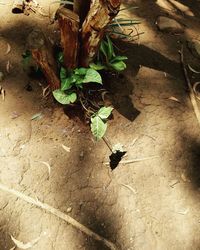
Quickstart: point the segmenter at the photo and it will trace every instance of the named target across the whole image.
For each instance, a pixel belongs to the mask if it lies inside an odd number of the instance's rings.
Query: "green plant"
[[[60,103],[64,105],[76,102],[78,100],[81,104],[90,117],[91,125],[91,130],[96,139],[98,140],[103,137],[106,131],[107,127],[106,122],[111,113],[113,109],[112,107],[102,107],[96,112],[92,109],[93,110],[88,110],[83,103],[82,99],[86,99],[83,94],[83,91],[81,91],[86,83],[93,83],[102,84],[102,80],[101,76],[95,69],[89,68],[77,68],[73,70],[68,70],[61,66],[60,72],[61,88],[53,91],[53,95],[56,100]],[[61,63],[62,61],[62,54],[59,54],[58,58]]]
[[[96,70],[89,68],[77,68],[73,71],[67,70],[64,68],[62,66],[60,72],[61,88],[54,91],[53,90],[53,95],[56,100],[60,103],[65,105],[66,104],[74,103],[77,99],[77,95],[80,89],[82,89],[84,84],[93,82],[94,83],[102,84],[102,80],[101,76]]]
[[[99,109],[98,112],[94,113],[91,117],[91,129],[92,133],[95,137],[97,140],[101,139],[104,135],[106,131],[107,127],[107,123],[106,122],[108,118],[111,114],[113,109],[112,107],[103,107]]]
[[[90,67],[96,70],[101,70],[103,69],[108,70],[123,71],[125,68],[126,70],[126,65],[123,61],[129,59],[125,56],[116,56],[114,49],[113,44],[111,40],[107,34],[106,39],[107,40],[103,39],[101,43],[99,52],[97,56],[97,61],[96,63],[92,63],[91,62]]]

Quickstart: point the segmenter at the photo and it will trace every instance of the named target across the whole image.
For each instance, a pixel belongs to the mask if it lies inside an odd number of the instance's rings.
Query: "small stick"
[[[152,159],[157,158],[159,157],[157,156],[152,156],[150,157],[140,158],[129,160],[120,161],[119,164],[128,164],[138,162]],[[110,165],[110,162],[106,162],[102,163],[105,165]]]
[[[198,121],[200,127],[200,113],[196,100],[194,91],[189,78],[187,70],[185,66],[183,54],[183,44],[180,51],[179,50],[180,58],[181,62],[184,73],[184,76],[188,86],[189,90],[189,95],[194,111],[195,114]]]
[[[111,152],[112,154],[113,152],[112,147],[110,142],[109,141],[107,137],[103,136],[102,138],[105,143]]]
[[[43,203],[38,200],[33,199],[33,198],[26,195],[20,192],[10,188],[0,183],[0,190],[7,192],[17,197],[26,202],[36,206],[37,207],[41,208],[50,213],[65,221],[70,224],[74,227],[82,232],[98,241],[100,241],[112,250],[116,250],[117,249],[115,245],[114,244],[103,237],[97,234],[91,230],[74,219],[68,215],[63,213],[59,210],[45,203]]]

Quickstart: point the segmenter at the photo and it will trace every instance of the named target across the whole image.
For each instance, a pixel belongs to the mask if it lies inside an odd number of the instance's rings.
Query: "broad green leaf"
[[[107,60],[108,58],[108,45],[107,44],[103,39],[100,45],[100,50],[104,55],[106,58]]]
[[[73,79],[72,77],[67,77],[69,78],[65,78],[65,79],[61,81],[61,90],[63,91],[68,90],[72,87]]]
[[[82,68],[84,67],[80,68],[76,68],[74,71],[75,74],[80,75],[85,75],[87,72],[87,68]]]
[[[114,51],[112,42],[110,38],[108,37],[110,36],[105,36],[107,37],[108,51],[108,59],[110,60],[114,55]]]
[[[83,80],[83,83],[95,82],[96,83],[102,84],[102,80],[101,76],[96,70],[89,68],[87,71],[87,72]]]
[[[91,68],[98,71],[99,70],[105,69],[105,66],[99,63],[95,64],[96,63],[92,63],[89,65],[90,67]]]
[[[103,122],[99,116],[94,116],[96,117],[91,118],[91,131],[93,135],[94,135],[97,140],[101,139],[104,135],[106,131],[107,127],[107,124]]]
[[[97,113],[98,116],[102,119],[106,119],[111,115],[113,108],[111,107],[102,107],[102,109],[101,107]]]
[[[63,67],[61,67],[60,72],[60,78],[62,82],[67,76],[67,70]]]
[[[79,75],[78,74],[76,80],[75,84],[77,87],[82,88],[83,86],[84,77]]]
[[[73,103],[76,101],[77,97],[76,93],[74,92],[70,93],[66,93],[60,89],[56,89],[58,90],[53,91],[53,95],[56,100],[60,103],[64,105],[68,104]]]
[[[113,58],[110,62],[111,63],[112,63],[116,62],[121,61],[129,59],[125,56],[117,56]]]
[[[113,69],[117,71],[124,71],[122,70],[126,69],[126,64],[122,61],[118,61],[120,62],[117,62],[110,64]]]

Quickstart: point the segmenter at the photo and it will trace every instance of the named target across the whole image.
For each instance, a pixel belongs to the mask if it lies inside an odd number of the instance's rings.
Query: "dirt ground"
[[[45,31],[52,29],[48,19],[38,14],[24,15],[12,15],[11,10],[12,0],[0,1],[0,71],[4,72],[6,78],[0,84],[6,91],[5,102],[0,97],[0,183],[46,203],[69,215],[95,232],[116,244],[117,249],[128,250],[200,250],[200,129],[190,101],[180,62],[179,50],[182,42],[195,38],[200,38],[200,1],[178,1],[188,7],[195,16],[188,16],[178,10],[167,1],[140,0],[136,1],[124,1],[125,5],[136,5],[140,9],[131,9],[125,13],[132,18],[140,18],[141,22],[136,28],[144,34],[138,39],[128,44],[123,42],[120,46],[129,57],[128,68],[125,72],[123,79],[112,79],[114,118],[109,123],[109,127],[106,135],[113,145],[117,143],[123,144],[127,153],[125,160],[155,156],[153,159],[129,164],[121,164],[113,171],[103,163],[109,160],[110,151],[103,141],[95,142],[88,128],[77,119],[73,120],[66,116],[61,107],[50,98],[42,99],[42,89],[38,81],[29,78],[22,68],[21,57],[26,47],[26,37],[33,28],[40,27]],[[40,240],[30,249],[37,250],[96,250],[107,249],[104,245],[94,240],[57,217],[0,190],[0,250],[10,250],[14,245],[10,235],[23,242],[28,242],[40,236]],[[172,16],[185,25],[185,32],[181,35],[166,34],[158,31],[155,22],[158,15]],[[200,61],[193,56],[185,46],[185,58],[193,67],[200,68]],[[47,12],[50,1],[38,1]],[[41,119],[31,120],[31,116],[41,112]],[[28,92],[25,87],[29,82],[34,90]],[[10,53],[6,55],[7,41],[11,47]],[[51,168],[50,177],[47,166],[41,162],[48,162]],[[70,152],[64,151],[62,144],[70,148]],[[9,74],[6,69],[9,60],[11,66]],[[176,97],[180,102],[172,101],[170,97]],[[52,9],[57,8],[55,3]]]

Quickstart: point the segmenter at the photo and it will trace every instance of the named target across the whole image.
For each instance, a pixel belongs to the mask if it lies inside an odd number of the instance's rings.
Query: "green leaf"
[[[97,140],[101,139],[104,135],[106,131],[107,127],[107,124],[103,122],[99,116],[94,116],[96,117],[91,118],[91,131],[93,135],[94,135]]]
[[[122,61],[121,61],[114,63],[110,64],[110,65],[114,70],[119,71],[124,71],[122,70],[126,69],[126,64]]]
[[[107,41],[106,43],[103,39],[100,45],[100,50],[104,55],[106,58],[107,60],[108,58],[108,46]]]
[[[117,56],[113,58],[110,62],[111,63],[112,63],[116,62],[121,61],[129,59],[125,56]]]
[[[74,71],[75,74],[80,75],[86,75],[87,71],[87,68],[82,68],[84,67],[80,68],[76,68]]]
[[[95,82],[96,83],[102,84],[102,80],[101,76],[96,70],[89,68],[87,71],[87,72],[83,80],[83,83]]]
[[[91,68],[98,71],[99,70],[105,69],[105,66],[99,63],[95,64],[96,63],[90,63],[89,67],[90,65],[90,69]]]
[[[108,59],[110,60],[114,55],[114,51],[112,42],[110,38],[108,37],[110,36],[105,36],[107,37],[108,51]]]
[[[103,119],[103,120],[108,118],[111,114],[113,110],[113,108],[111,107],[102,107],[102,109],[101,107],[97,113],[98,116],[102,119]]]
[[[61,67],[60,72],[60,78],[62,82],[67,76],[67,70],[63,67]]]
[[[74,81],[72,77],[73,76],[66,78],[65,79],[61,81],[61,89],[62,91],[69,90],[72,86],[72,84]]]
[[[64,105],[68,104],[73,103],[77,100],[77,94],[75,92],[67,93],[66,93],[60,89],[56,89],[58,90],[53,91],[53,95],[56,100],[60,103]]]

